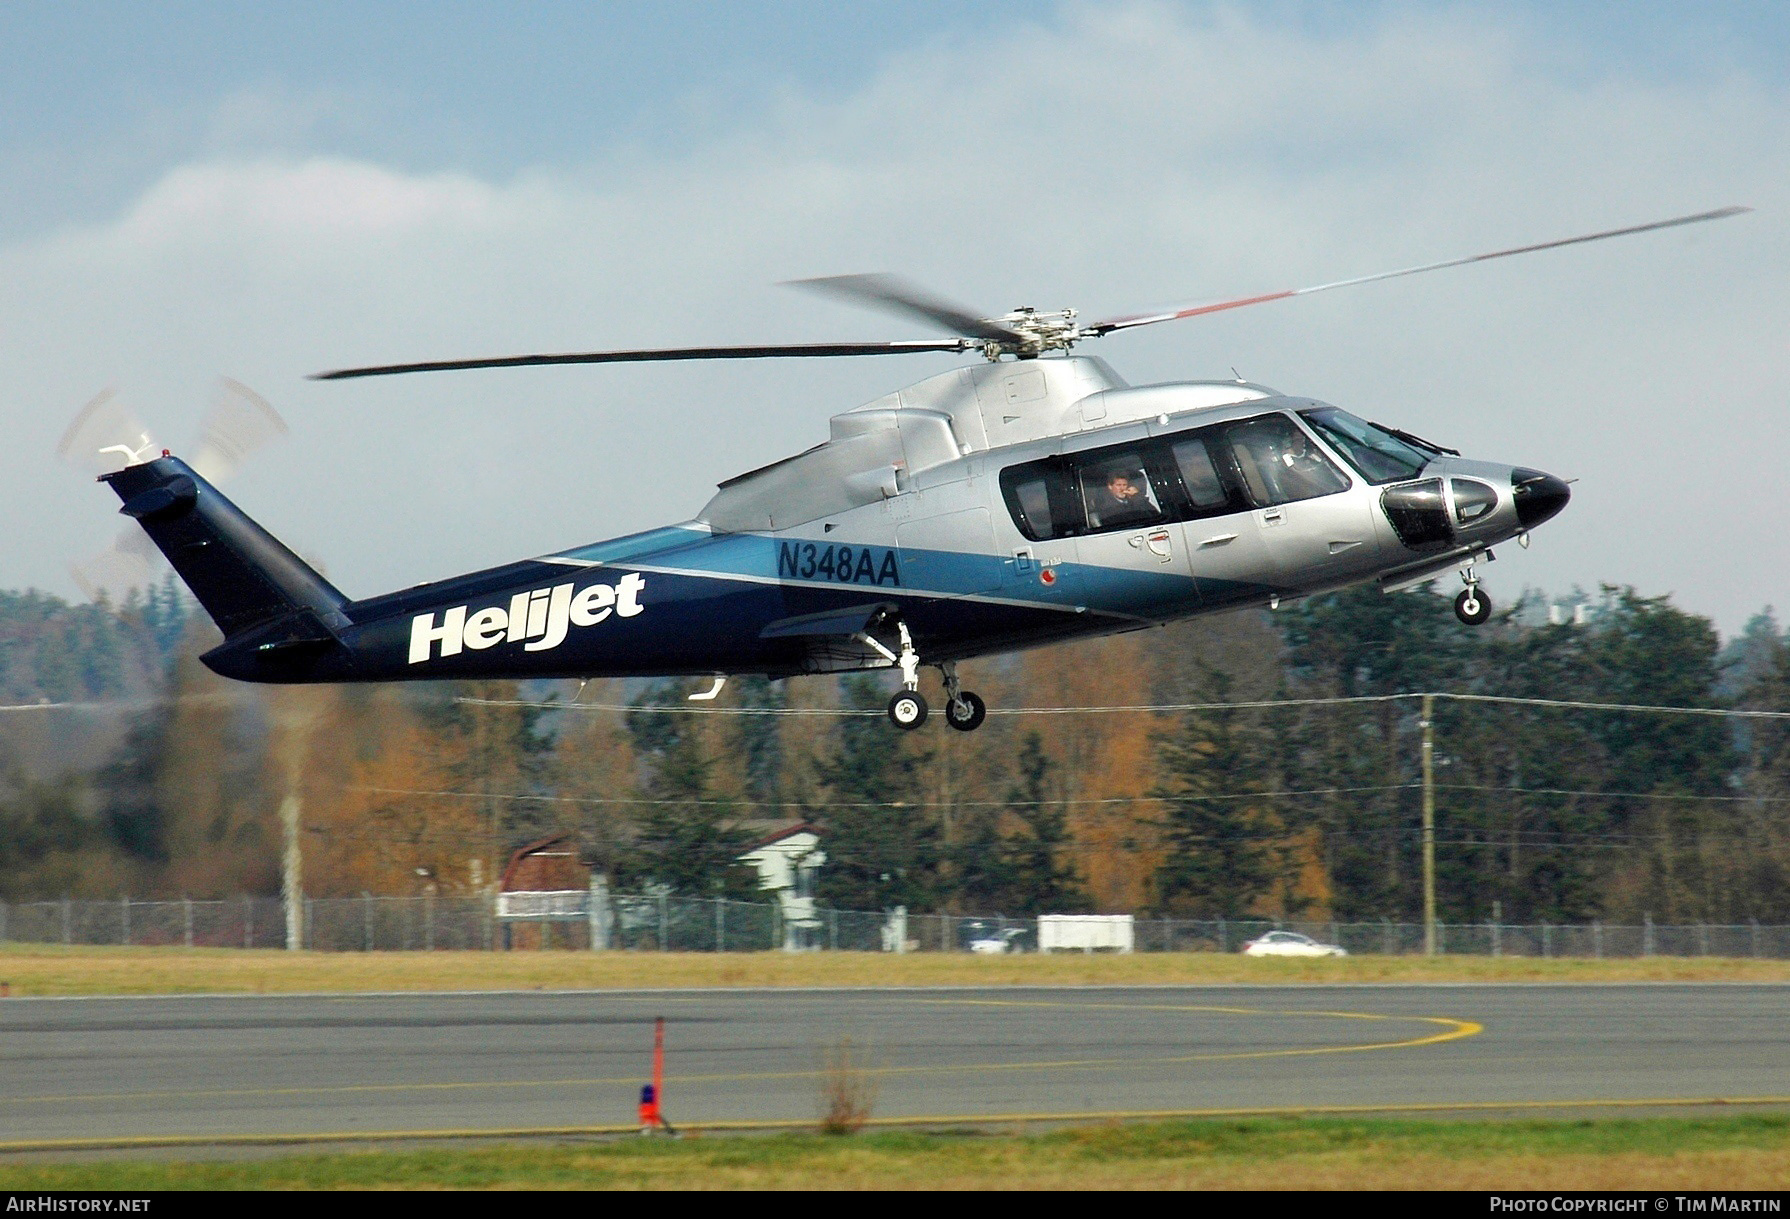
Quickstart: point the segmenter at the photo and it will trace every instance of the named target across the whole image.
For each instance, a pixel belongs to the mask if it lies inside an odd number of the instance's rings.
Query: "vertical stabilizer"
[[[214,669],[237,676],[232,659],[255,653],[268,663],[339,647],[337,632],[350,624],[343,611],[347,599],[309,565],[243,513],[180,459],[164,457],[101,476],[123,500],[122,513],[137,520],[225,635],[225,645],[205,657]]]

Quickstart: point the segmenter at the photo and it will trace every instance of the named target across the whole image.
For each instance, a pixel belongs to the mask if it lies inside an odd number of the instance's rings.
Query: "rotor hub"
[[[999,318],[986,319],[991,326],[1012,333],[1013,339],[983,339],[979,345],[985,357],[992,361],[1005,356],[1031,358],[1050,351],[1067,351],[1077,342],[1091,335],[1076,324],[1077,311],[1071,308],[1047,313],[1029,306],[1022,306]]]

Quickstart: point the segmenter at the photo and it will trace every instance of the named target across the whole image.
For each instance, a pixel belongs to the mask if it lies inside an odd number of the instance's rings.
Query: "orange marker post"
[[[642,1134],[649,1134],[656,1128],[662,1128],[668,1133],[675,1135],[675,1130],[663,1116],[661,1108],[663,1081],[664,1041],[664,1017],[656,1017],[655,1026],[652,1081],[642,1087],[639,1108],[639,1118]]]

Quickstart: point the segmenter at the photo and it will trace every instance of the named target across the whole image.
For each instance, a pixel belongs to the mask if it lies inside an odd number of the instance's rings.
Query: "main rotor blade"
[[[786,281],[787,285],[838,296],[858,304],[928,321],[953,334],[1002,343],[1021,342],[1019,334],[986,318],[976,316],[967,309],[934,296],[917,286],[886,273],[835,276]]]
[[[557,365],[696,360],[853,356],[929,352],[962,352],[972,345],[961,339],[855,343],[705,347],[508,356],[465,360],[434,361],[343,369],[310,375],[311,380],[335,380],[423,372]]]
[[[1089,325],[1086,331],[1101,335],[1128,328],[1201,315],[1338,288],[1353,286],[1516,255],[1725,218],[1752,211],[1750,207],[1732,206],[1711,211],[1638,225],[1463,257],[1307,287],[1200,305],[1174,310],[1116,318]]]

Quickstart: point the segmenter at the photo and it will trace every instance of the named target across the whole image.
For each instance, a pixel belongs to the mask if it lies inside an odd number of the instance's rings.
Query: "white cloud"
[[[936,360],[545,370],[319,386],[301,374],[353,362],[643,344],[907,336],[912,328],[772,288],[775,280],[840,271],[896,269],[995,311],[1021,302],[1105,314],[1161,302],[1284,287],[1739,201],[1762,208],[1744,220],[1275,305],[1108,340],[1096,350],[1137,381],[1242,371],[1491,456],[1581,477],[1570,512],[1493,570],[1495,589],[1616,579],[1667,592],[1732,629],[1780,591],[1786,550],[1770,507],[1786,388],[1787,195],[1781,172],[1790,116],[1781,88],[1725,73],[1675,84],[1537,67],[1561,54],[1486,18],[1401,16],[1369,31],[1321,38],[1224,12],[1204,21],[1148,7],[1075,9],[1062,25],[903,54],[844,100],[788,97],[760,121],[676,159],[635,152],[589,166],[545,166],[503,182],[338,160],[211,159],[172,167],[118,219],[0,246],[0,380],[25,468],[8,483],[6,511],[37,526],[15,539],[0,583],[68,588],[62,564],[106,538],[102,495],[44,460],[69,412],[109,381],[181,434],[212,376],[224,371],[258,388],[289,416],[295,437],[233,488],[275,530],[321,555],[356,595],[653,524],[696,510],[716,480],[814,442],[828,414],[945,366]]]
[[[473,179],[447,175],[408,177],[375,166],[313,159],[302,163],[215,164],[181,167],[164,176],[111,232],[114,253],[163,256],[170,246],[215,247],[221,244],[252,244],[275,233],[304,248],[383,237],[403,238],[430,229],[453,233],[473,233],[506,219],[494,214],[503,195],[496,188]]]

